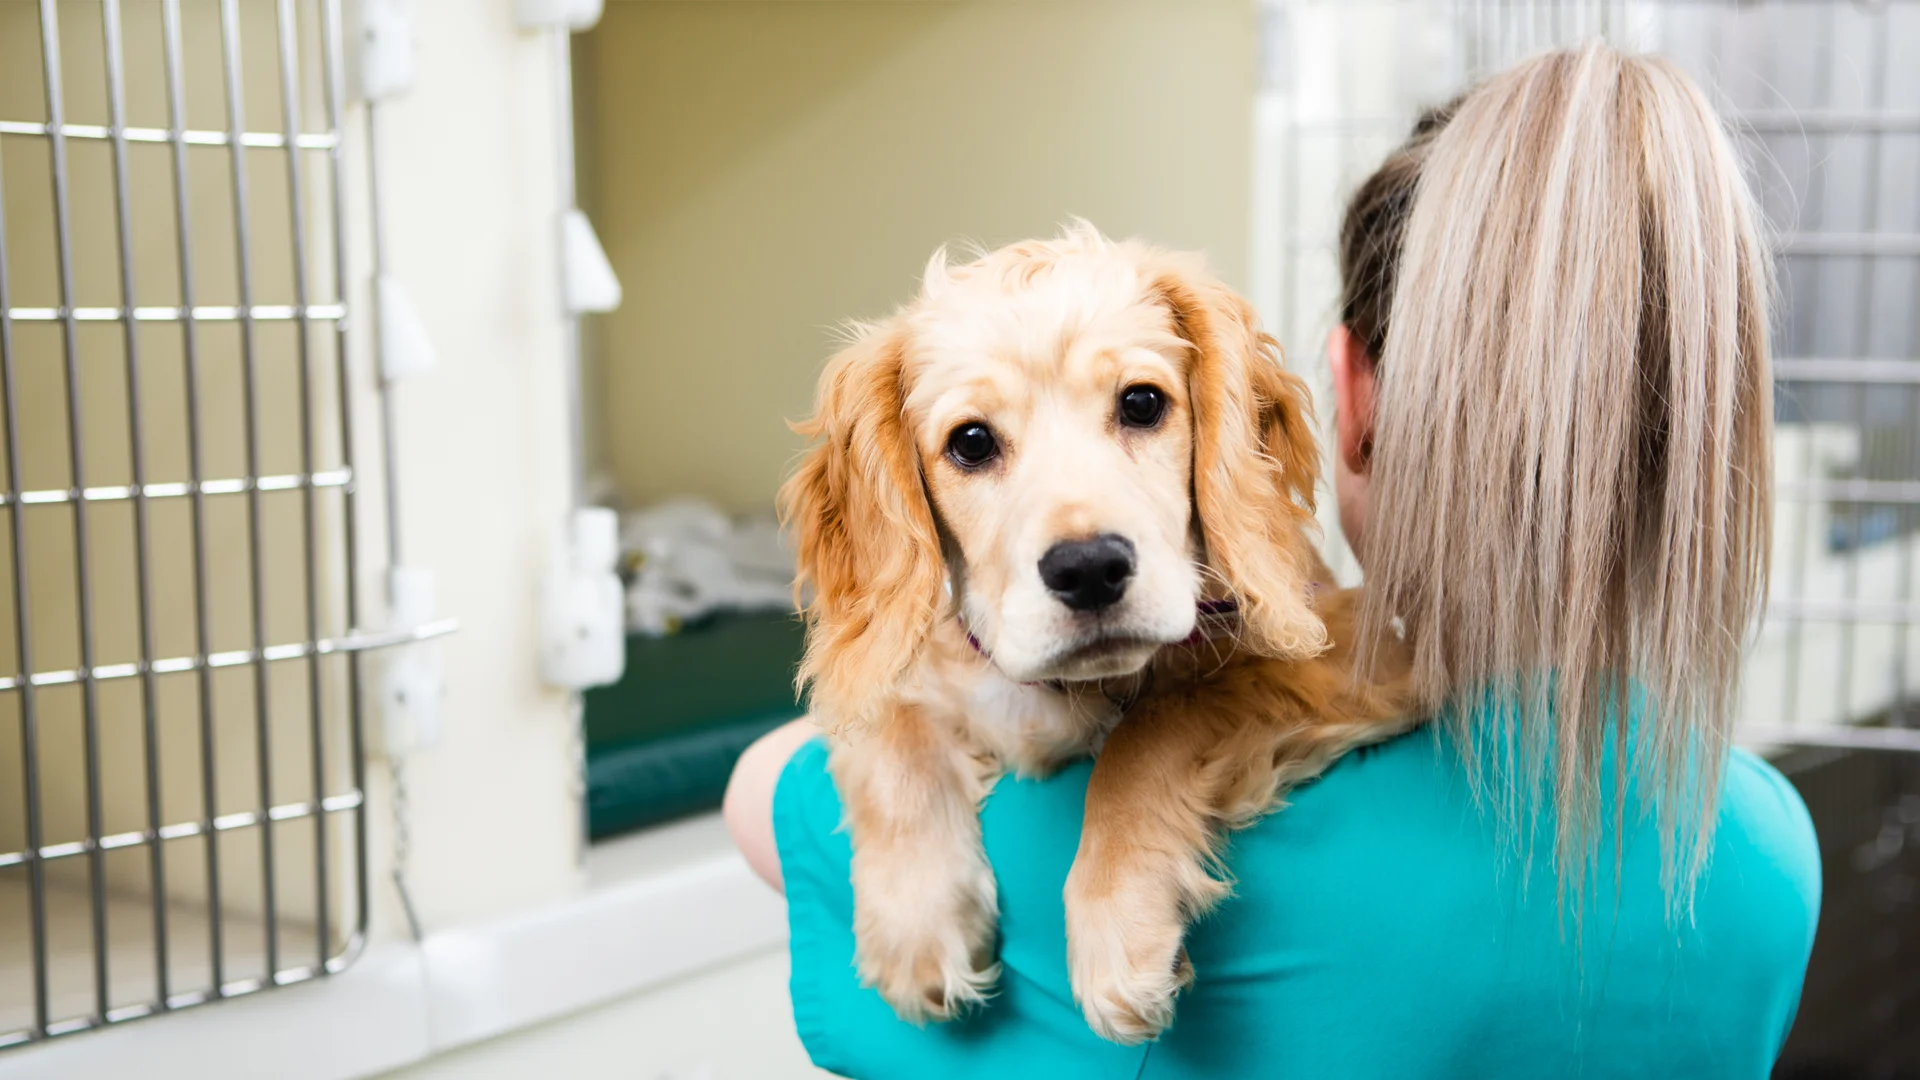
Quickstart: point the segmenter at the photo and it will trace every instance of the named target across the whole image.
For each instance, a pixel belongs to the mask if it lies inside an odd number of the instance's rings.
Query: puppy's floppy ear
[[[1168,263],[1154,276],[1154,289],[1173,313],[1177,333],[1194,347],[1188,382],[1194,413],[1193,496],[1209,563],[1238,595],[1246,644],[1264,655],[1301,658],[1327,647],[1326,627],[1313,609],[1309,594],[1322,564],[1312,545],[1314,496],[1319,464],[1310,397],[1303,381],[1282,368],[1279,343],[1260,330],[1250,304],[1196,267]]]
[[[795,537],[800,584],[812,583],[814,597],[804,610],[810,630],[796,685],[812,687],[815,718],[832,730],[869,722],[920,652],[942,604],[944,573],[937,533],[904,415],[903,334],[896,321],[859,329],[859,338],[829,361],[821,380],[814,416],[794,429],[817,440],[779,494],[782,521]]]

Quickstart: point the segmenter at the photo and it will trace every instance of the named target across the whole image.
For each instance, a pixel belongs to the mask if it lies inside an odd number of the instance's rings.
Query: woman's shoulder
[[[1771,763],[1745,750],[1735,750],[1729,761],[1718,826],[1751,847],[1754,855],[1774,862],[1817,903],[1820,875],[1817,839],[1810,813],[1794,785]]]
[[[1417,733],[1352,754],[1291,795],[1290,804],[1231,838],[1223,859],[1235,891],[1188,939],[1196,978],[1171,1037],[1153,1055],[1167,1076],[1227,1075],[1205,1047],[1229,1041],[1243,1048],[1242,1060],[1284,1064],[1293,1075],[1406,1075],[1415,1062],[1463,1062],[1459,1076],[1634,1075],[1650,1062],[1688,1063],[1671,1075],[1759,1075],[1769,1066],[1795,1010],[1819,902],[1819,856],[1804,805],[1779,771],[1743,751],[1729,761],[1711,859],[1688,916],[1675,917],[1664,890],[1658,826],[1629,812],[1618,834],[1605,825],[1581,906],[1570,909],[1553,865],[1551,821],[1537,821],[1530,848],[1501,826],[1473,789],[1451,743],[1433,732]]]
[[[1222,861],[1234,880],[1234,893],[1214,920],[1208,945],[1235,952],[1253,941],[1291,948],[1314,939],[1368,941],[1381,947],[1381,959],[1466,951],[1468,940],[1509,936],[1522,924],[1551,938],[1565,929],[1568,906],[1553,859],[1554,825],[1548,809],[1517,831],[1499,819],[1493,799],[1479,795],[1456,747],[1442,731],[1429,727],[1347,755],[1316,780],[1291,792],[1285,805],[1229,839]],[[1750,753],[1736,749],[1728,760],[1708,863],[1694,895],[1687,935],[1715,938],[1744,934],[1762,937],[1779,948],[1765,950],[1789,969],[1804,964],[1820,902],[1820,856],[1810,817],[1795,788],[1776,768]],[[1585,905],[1603,912],[1604,922],[1646,931],[1639,940],[1654,948],[1671,925],[1659,830],[1652,814],[1602,812]]]
[[[1282,806],[1230,840],[1226,865],[1232,867],[1240,894],[1259,889],[1271,875],[1275,884],[1312,880],[1319,889],[1347,881],[1357,890],[1376,891],[1383,884],[1417,879],[1426,894],[1452,880],[1485,881],[1498,876],[1551,879],[1551,812],[1540,814],[1519,837],[1496,820],[1492,799],[1476,795],[1469,771],[1452,741],[1439,728],[1430,726],[1346,755],[1319,778],[1291,792]],[[1810,816],[1796,789],[1773,765],[1746,750],[1734,749],[1727,761],[1703,894],[1768,891],[1772,899],[1806,915],[1808,933],[1820,899],[1820,853]],[[1602,850],[1619,845],[1625,858],[1620,871],[1637,876],[1659,873],[1659,837],[1654,822],[1631,810],[1619,819],[1606,806],[1597,843]]]
[[[1737,749],[1729,762],[1711,855],[1696,902],[1695,922],[1711,920],[1731,934],[1745,935],[1754,949],[1770,943],[1777,952],[1805,960],[1817,922],[1822,890],[1820,850],[1811,817],[1799,793],[1776,767],[1754,755]]]
[[[1437,725],[1428,725],[1382,743],[1357,749],[1337,761],[1320,777],[1290,792],[1283,803],[1248,832],[1262,843],[1292,843],[1333,838],[1329,831],[1401,834],[1439,829],[1453,831],[1461,814],[1485,815],[1491,812],[1487,799],[1476,797],[1468,772],[1454,743]],[[1745,749],[1733,749],[1726,764],[1716,827],[1778,861],[1803,883],[1817,887],[1819,870],[1815,837],[1810,815],[1793,784],[1772,764]]]

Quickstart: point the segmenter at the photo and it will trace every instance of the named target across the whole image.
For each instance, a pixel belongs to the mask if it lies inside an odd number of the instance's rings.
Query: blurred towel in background
[[[793,609],[794,557],[772,516],[733,518],[708,501],[685,497],[670,499],[624,516],[621,532],[622,554],[630,576],[627,591],[627,618],[629,631],[657,637],[674,633],[687,623],[719,611]]]

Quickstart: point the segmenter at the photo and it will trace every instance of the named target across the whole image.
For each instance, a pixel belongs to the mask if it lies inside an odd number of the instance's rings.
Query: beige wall
[[[615,2],[582,44],[584,196],[626,292],[623,307],[600,320],[597,395],[600,453],[625,499],[637,503],[680,491],[711,495],[740,510],[765,507],[799,443],[783,423],[806,413],[834,325],[848,317],[882,315],[910,294],[927,257],[938,244],[963,237],[994,243],[1051,232],[1069,215],[1083,215],[1108,232],[1206,251],[1227,281],[1242,284],[1247,260],[1251,118],[1256,66],[1255,10],[1248,0],[1061,0],[1057,2]]]

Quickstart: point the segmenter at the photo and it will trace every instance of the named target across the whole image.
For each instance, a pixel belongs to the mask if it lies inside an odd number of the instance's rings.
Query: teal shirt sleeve
[[[1280,812],[1233,836],[1227,855],[1236,893],[1188,937],[1198,981],[1180,1001],[1174,1027],[1150,1047],[1117,1047],[1093,1037],[1072,1002],[1066,978],[1062,887],[1076,850],[1089,766],[1076,766],[1045,782],[1003,779],[982,809],[983,834],[1002,894],[1001,989],[983,1010],[957,1023],[917,1028],[899,1021],[876,993],[860,987],[853,965],[851,851],[821,742],[810,743],[789,762],[775,796],[775,826],[788,895],[794,1019],[816,1065],[850,1077],[1132,1078],[1168,1080],[1209,1077],[1460,1077],[1615,1076],[1766,1077],[1793,1018],[1818,910],[1820,870],[1810,822],[1799,797],[1775,769],[1741,752],[1732,758],[1710,865],[1689,924],[1670,922],[1659,885],[1657,838],[1650,823],[1628,824],[1618,878],[1609,866],[1595,881],[1577,930],[1567,922],[1550,866],[1522,871],[1473,800],[1452,750],[1424,733],[1349,755]]]

